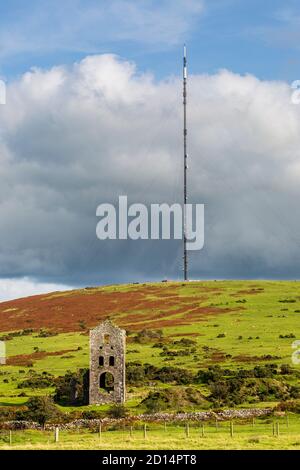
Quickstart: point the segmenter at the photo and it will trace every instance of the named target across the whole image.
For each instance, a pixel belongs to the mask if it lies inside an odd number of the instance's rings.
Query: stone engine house
[[[98,326],[90,331],[90,369],[89,392],[89,404],[125,403],[125,360],[126,334],[125,330],[119,328],[110,321],[106,320]]]

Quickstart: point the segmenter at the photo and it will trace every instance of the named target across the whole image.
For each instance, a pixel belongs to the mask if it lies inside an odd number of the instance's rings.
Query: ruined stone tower
[[[125,399],[125,350],[126,332],[112,324],[110,320],[106,320],[97,327],[90,331],[90,374],[89,397],[89,404],[119,403],[124,403]]]

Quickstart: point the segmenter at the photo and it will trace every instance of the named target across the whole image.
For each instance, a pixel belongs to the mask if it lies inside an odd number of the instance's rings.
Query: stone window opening
[[[104,344],[109,344],[110,342],[110,335],[109,334],[105,334],[104,337]]]
[[[109,366],[114,367],[115,365],[115,358],[114,356],[110,356],[109,359]]]
[[[99,356],[99,366],[104,366],[104,357],[103,356]]]
[[[99,378],[99,387],[101,392],[105,392],[109,393],[114,391],[114,379],[113,375],[109,372],[105,372],[101,374]]]

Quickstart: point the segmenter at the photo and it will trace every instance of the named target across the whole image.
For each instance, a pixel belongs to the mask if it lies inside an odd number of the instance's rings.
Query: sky
[[[300,106],[292,102],[291,82],[300,79],[300,5],[297,1],[217,0],[67,0],[63,2],[55,0],[13,0],[0,3],[0,78],[6,83],[6,105],[0,104],[0,300],[89,285],[182,278],[182,244],[177,241],[99,241],[96,237],[96,207],[103,202],[115,203],[120,195],[127,194],[130,202],[151,203],[180,202],[182,198],[182,47],[185,42],[188,49],[189,201],[205,204],[205,244],[203,250],[190,254],[190,274],[193,279],[248,278],[300,279],[300,241]]]

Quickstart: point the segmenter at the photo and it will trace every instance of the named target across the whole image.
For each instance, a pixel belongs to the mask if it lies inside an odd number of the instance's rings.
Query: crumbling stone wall
[[[90,369],[89,392],[89,404],[125,403],[125,354],[126,332],[116,326],[111,321],[107,320],[95,328],[90,331]]]

